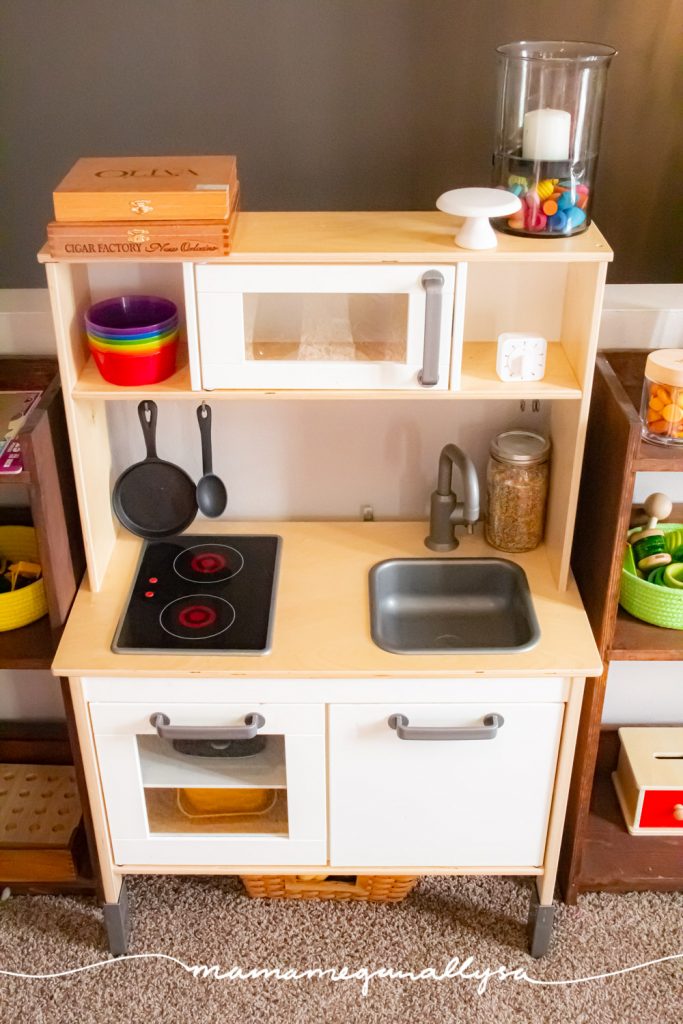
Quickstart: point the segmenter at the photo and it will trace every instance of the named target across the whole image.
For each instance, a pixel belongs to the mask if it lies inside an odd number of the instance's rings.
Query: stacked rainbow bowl
[[[116,296],[97,303],[89,308],[85,316],[85,321],[88,344],[100,373],[105,380],[116,385],[132,386],[156,383],[165,380],[175,372],[179,333],[177,305],[169,299],[146,295]]]

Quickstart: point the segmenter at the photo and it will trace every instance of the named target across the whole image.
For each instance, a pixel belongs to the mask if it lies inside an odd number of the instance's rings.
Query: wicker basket
[[[683,590],[676,590],[651,583],[634,575],[624,567],[621,574],[620,605],[636,618],[657,626],[681,630],[683,626]],[[660,523],[657,528],[662,530],[666,534],[683,529],[681,524]],[[629,531],[629,535],[634,531]]]
[[[289,875],[291,876],[240,876],[249,896],[256,898],[269,898],[367,901],[386,902],[398,902],[404,899],[414,887],[418,880],[417,876],[349,876],[347,880],[340,880],[339,877]]]
[[[48,611],[44,582],[42,578],[20,589],[0,594],[0,631],[6,631],[22,627],[44,616]],[[23,526],[2,526],[0,530],[0,553],[12,561],[24,561],[37,562],[39,557],[35,530],[31,527]]]

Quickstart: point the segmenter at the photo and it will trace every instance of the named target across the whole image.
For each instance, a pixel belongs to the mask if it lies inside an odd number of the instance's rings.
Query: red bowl
[[[144,355],[129,355],[122,352],[107,352],[91,349],[94,360],[102,377],[109,382],[121,386],[132,386],[158,383],[170,377],[175,371],[178,342],[166,345],[152,353]]]

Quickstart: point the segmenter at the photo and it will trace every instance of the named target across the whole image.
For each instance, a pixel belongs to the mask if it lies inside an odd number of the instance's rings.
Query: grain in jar
[[[488,508],[486,520],[486,539],[494,548],[509,552],[523,552],[537,548],[543,537],[548,486],[548,464],[551,441],[538,434],[526,431],[515,430],[501,433],[492,440],[487,471],[487,486]]]

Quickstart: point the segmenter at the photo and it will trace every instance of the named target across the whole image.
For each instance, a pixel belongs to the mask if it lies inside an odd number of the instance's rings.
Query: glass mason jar
[[[645,440],[662,445],[683,445],[683,349],[665,349],[651,352],[647,359],[645,370],[641,407],[642,433]]]
[[[579,234],[590,225],[593,193],[608,68],[616,51],[610,46],[585,42],[557,41],[523,42],[498,46],[499,90],[494,158],[493,185],[510,191],[520,197],[523,207],[514,215],[494,221],[494,227],[517,235],[558,237]]]
[[[499,550],[510,552],[522,552],[532,550],[539,545],[543,537],[548,486],[548,464],[551,442],[537,433],[515,430],[499,434],[491,442],[487,474],[487,511],[485,531],[488,543]]]

